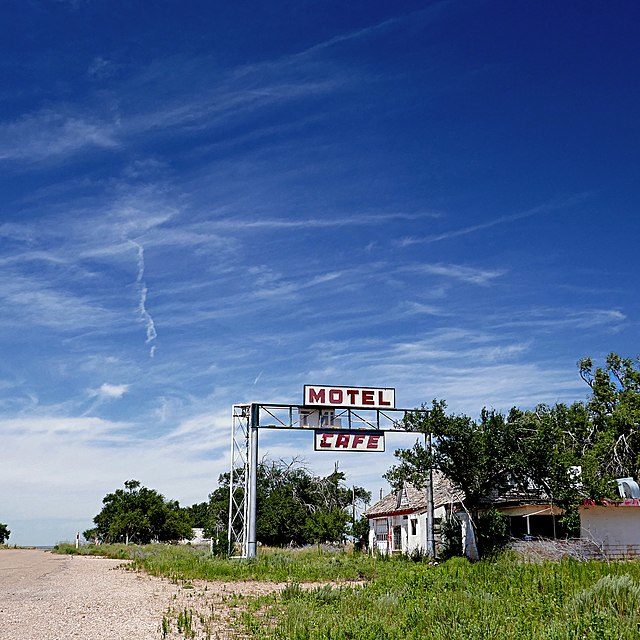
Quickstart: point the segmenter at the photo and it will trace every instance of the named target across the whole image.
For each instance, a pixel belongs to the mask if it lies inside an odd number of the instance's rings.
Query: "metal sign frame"
[[[256,519],[257,503],[258,429],[270,429],[284,431],[295,429],[313,434],[317,427],[300,424],[300,416],[311,409],[315,411],[332,410],[332,425],[321,426],[322,430],[374,431],[419,434],[403,428],[405,417],[411,413],[428,413],[425,409],[361,409],[321,407],[293,404],[247,403],[233,405],[232,410],[229,511],[228,530],[228,556],[239,558],[254,558],[257,554]],[[433,555],[433,503],[431,469],[427,481],[427,553]]]

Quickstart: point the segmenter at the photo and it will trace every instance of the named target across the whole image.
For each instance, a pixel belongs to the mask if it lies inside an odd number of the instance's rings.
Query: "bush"
[[[439,553],[439,557],[444,560],[454,557],[463,555],[461,523],[455,516],[451,516],[443,520],[441,527],[442,545]]]
[[[493,556],[505,548],[509,541],[509,526],[507,517],[502,514],[497,510],[492,508],[478,517],[476,531],[479,557],[488,557]]]

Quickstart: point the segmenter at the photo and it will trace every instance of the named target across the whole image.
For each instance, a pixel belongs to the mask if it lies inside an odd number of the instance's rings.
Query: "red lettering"
[[[320,448],[330,448],[331,446],[331,442],[329,441],[333,436],[335,434],[329,433],[323,433],[321,437],[320,445]]]
[[[378,393],[378,404],[381,406],[389,406],[392,404],[388,401],[384,401],[384,393],[381,389]]]
[[[310,387],[309,392],[309,404],[313,404],[315,402],[323,403],[324,405],[325,399],[325,389],[316,390]]]
[[[365,405],[373,405],[375,404],[374,399],[374,392],[372,391],[362,391],[362,404]]]
[[[367,445],[366,445],[368,449],[377,449],[380,437],[379,435],[373,435],[369,436]]]
[[[331,389],[329,392],[329,403],[334,404],[341,404],[343,400],[343,391],[339,389]]]
[[[356,402],[356,396],[358,395],[359,391],[360,390],[354,389],[349,389],[345,392],[349,397],[350,402],[352,405],[357,403]]]
[[[349,444],[349,435],[345,434],[338,434],[336,440],[336,445],[335,443],[336,448],[340,447],[345,448],[347,448]]]
[[[353,436],[352,448],[356,449],[358,445],[364,442],[365,435],[357,434]]]

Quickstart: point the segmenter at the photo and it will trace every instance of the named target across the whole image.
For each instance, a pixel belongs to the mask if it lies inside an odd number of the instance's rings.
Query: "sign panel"
[[[355,431],[341,430],[314,430],[314,449],[317,451],[347,451],[370,452],[385,452],[385,443],[384,432],[376,431],[365,431],[359,430]]]
[[[304,406],[321,406],[360,409],[393,409],[395,405],[395,389],[389,388],[355,387],[308,385],[304,385]]]

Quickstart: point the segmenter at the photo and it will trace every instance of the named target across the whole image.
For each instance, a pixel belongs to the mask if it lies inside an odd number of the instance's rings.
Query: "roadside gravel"
[[[123,561],[81,556],[60,556],[37,550],[0,550],[0,640],[65,640],[69,638],[88,640],[143,640],[163,638],[162,619],[166,618],[168,626],[167,638],[185,638],[177,630],[177,614],[186,609],[192,613],[195,638],[223,639],[235,637],[230,629],[230,608],[227,603],[229,599],[277,590],[283,585],[263,583],[226,583],[218,582],[174,584],[170,581],[123,569]]]

